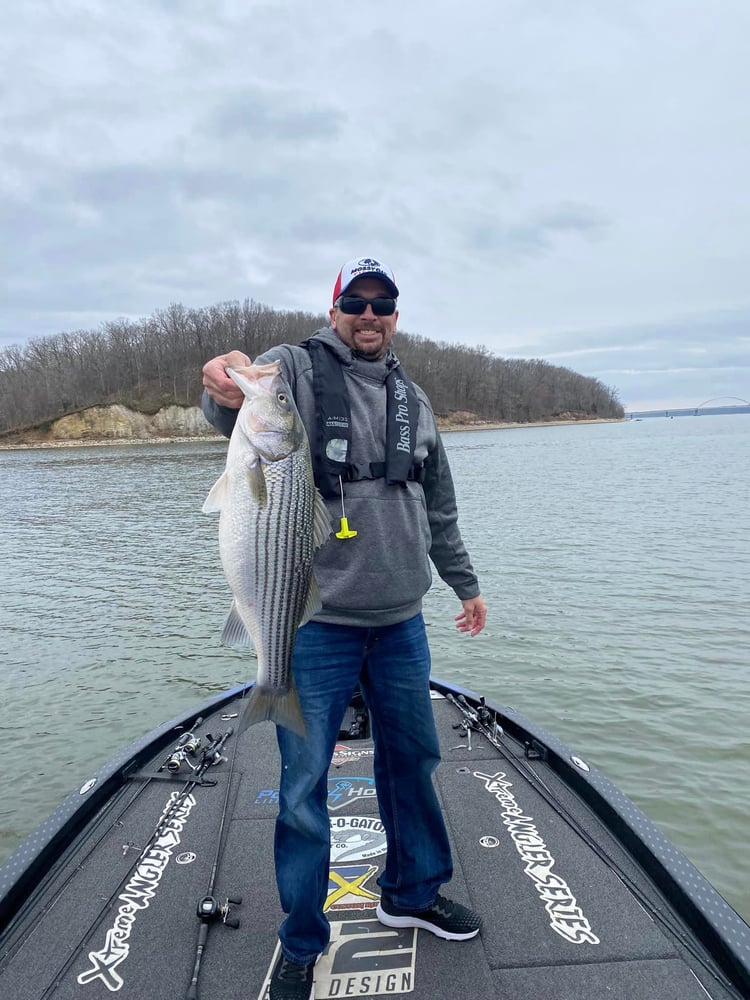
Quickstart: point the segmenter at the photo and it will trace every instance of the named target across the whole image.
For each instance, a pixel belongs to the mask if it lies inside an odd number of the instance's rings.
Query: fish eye
[[[280,403],[285,404],[288,400],[287,394],[283,392],[279,392],[277,395],[277,398]]]

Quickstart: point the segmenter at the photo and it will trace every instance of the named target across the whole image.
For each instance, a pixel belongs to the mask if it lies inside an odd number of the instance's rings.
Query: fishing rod
[[[132,875],[133,870],[145,859],[152,847],[154,842],[162,833],[173,816],[196,787],[207,783],[202,781],[203,775],[208,768],[228,760],[221,752],[227,739],[231,736],[233,731],[231,727],[222,736],[216,737],[206,734],[207,743],[201,756],[201,760],[179,792],[173,793],[174,797],[161,816],[157,824],[142,849],[103,904],[96,915],[71,951],[68,957],[40,998],[44,1000],[52,994],[70,967],[79,956],[80,951],[98,926],[101,920]]]
[[[198,903],[196,911],[200,924],[193,971],[189,988],[185,1000],[198,1000],[198,980],[210,926],[220,920],[226,926],[236,930],[240,925],[239,919],[231,915],[231,904],[238,905],[242,904],[242,897],[238,895],[228,896],[223,904],[218,901],[214,894],[216,877],[223,851],[225,839],[224,832],[237,749],[236,740],[226,784],[222,813],[217,838],[217,844],[206,895]],[[226,735],[232,734],[231,728]]]
[[[483,695],[479,699],[479,704],[474,708],[468,703],[464,695],[455,696],[448,691],[445,696],[461,713],[466,721],[462,724],[468,730],[474,730],[482,735],[497,749],[504,752],[505,748],[499,742],[504,735],[504,731],[497,721],[497,717],[493,715],[487,707]]]

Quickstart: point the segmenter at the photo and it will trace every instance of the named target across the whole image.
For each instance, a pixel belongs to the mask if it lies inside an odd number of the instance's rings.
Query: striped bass
[[[298,627],[320,610],[321,600],[312,572],[314,551],[328,539],[331,529],[325,503],[315,487],[308,439],[296,405],[280,373],[280,362],[226,369],[245,395],[229,444],[225,471],[214,485],[203,506],[203,512],[220,512],[219,545],[223,569],[234,599],[221,639],[225,645],[254,645],[258,659],[257,678],[237,732],[258,721],[270,720],[304,737],[305,725],[291,671],[292,652]]]

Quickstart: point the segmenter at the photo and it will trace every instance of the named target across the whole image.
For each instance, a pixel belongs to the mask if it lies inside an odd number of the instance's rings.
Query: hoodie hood
[[[315,331],[314,338],[319,339],[332,348],[343,365],[365,378],[384,383],[391,369],[399,364],[397,357],[389,347],[384,358],[373,361],[365,358],[354,352],[345,344],[341,340],[335,331],[330,327],[325,327]]]

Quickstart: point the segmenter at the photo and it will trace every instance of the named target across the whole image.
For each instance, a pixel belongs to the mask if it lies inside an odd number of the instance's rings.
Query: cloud
[[[436,0],[426,23],[423,9],[383,0],[374,19],[338,0],[318,5],[221,0],[208,9],[196,0],[138,1],[119,7],[100,0],[73,0],[63,6],[29,3],[8,9],[0,42],[0,262],[4,284],[0,312],[0,346],[64,329],[90,328],[110,317],[147,315],[175,300],[194,307],[247,296],[279,308],[325,309],[341,262],[363,252],[384,257],[399,275],[403,328],[435,338],[484,345],[497,353],[544,357],[621,384],[622,397],[690,392],[745,386],[750,307],[746,178],[750,172],[750,126],[744,99],[750,80],[744,42],[750,32],[750,8],[739,0],[727,0],[719,10],[640,0],[619,7],[580,0],[562,6],[550,0],[530,5],[466,0],[457,18],[455,5]]]

